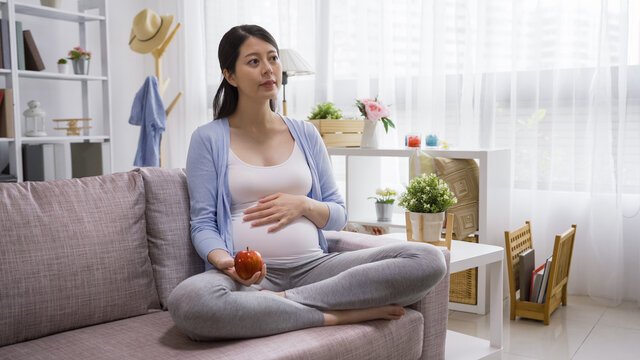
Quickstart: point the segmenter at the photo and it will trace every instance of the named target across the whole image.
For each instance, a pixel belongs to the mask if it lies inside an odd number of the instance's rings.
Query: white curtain
[[[183,93],[172,113],[167,120],[167,129],[164,136],[165,144],[165,168],[184,168],[191,135],[196,128],[207,120],[207,84],[204,75],[207,68],[205,61],[206,40],[205,35],[205,17],[203,12],[204,4],[203,0],[190,0],[173,3],[162,3],[156,4],[156,10],[160,13],[170,13],[175,15],[175,23],[180,22],[181,26],[175,37],[180,39],[170,46],[177,46],[177,48],[167,52],[164,61],[165,76],[170,78],[169,88],[166,93],[165,105],[167,108],[179,92]]]
[[[372,0],[308,1],[219,1],[205,1],[208,106],[221,78],[216,50],[221,36],[233,25],[251,23],[262,25],[274,35],[281,48],[295,48],[316,69],[316,75],[290,78],[286,93],[290,116],[306,119],[315,103],[332,100],[348,117],[357,115],[354,99],[375,96],[390,106],[397,129],[379,137],[384,146],[400,146],[407,132],[432,133],[456,147],[511,148],[512,189],[511,230],[531,219],[538,262],[552,253],[554,235],[578,224],[569,288],[570,292],[584,294],[616,304],[625,298],[640,300],[640,286],[636,280],[640,275],[640,151],[640,3],[633,0],[535,0],[525,1],[491,0],[467,1]],[[398,183],[398,171],[383,171],[378,177],[389,184]],[[400,166],[392,160],[384,161],[383,169]]]

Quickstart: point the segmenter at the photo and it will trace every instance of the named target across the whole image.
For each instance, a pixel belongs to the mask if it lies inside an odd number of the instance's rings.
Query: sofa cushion
[[[0,308],[2,312],[0,319],[0,345],[10,344],[66,330],[147,313],[149,309],[159,307],[147,246],[144,211],[145,204],[142,178],[138,171],[95,177],[45,182],[27,182],[16,184],[0,184]]]
[[[190,236],[190,217],[189,212],[190,206],[185,171],[181,169],[145,168],[141,169],[145,186],[147,231],[151,261],[161,306],[166,310],[166,300],[173,289],[184,279],[204,271],[204,263],[193,247]]]
[[[409,309],[400,320],[378,320],[349,325],[311,328],[270,336],[239,341],[205,342],[193,342],[177,330],[169,314],[165,311],[75,330],[23,343],[0,348],[0,359],[80,359],[89,358],[97,360],[102,359],[235,359],[242,360],[255,358],[260,360],[281,359],[415,359],[419,358],[422,351],[423,319],[419,312]]]

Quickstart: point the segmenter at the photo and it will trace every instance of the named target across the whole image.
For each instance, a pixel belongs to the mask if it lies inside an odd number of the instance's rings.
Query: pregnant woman
[[[187,178],[191,204],[191,236],[195,248],[205,263],[205,272],[187,279],[176,287],[169,298],[168,308],[177,327],[193,340],[201,341],[258,337],[311,327],[353,323],[376,319],[398,320],[405,314],[404,307],[420,300],[447,272],[442,252],[430,245],[421,243],[405,243],[341,253],[328,253],[327,243],[321,230],[341,230],[347,218],[343,201],[337,190],[328,156],[320,135],[311,124],[281,116],[274,111],[282,76],[276,41],[265,29],[254,25],[242,25],[230,29],[220,41],[218,53],[223,79],[214,99],[214,120],[198,128],[192,136],[187,161]],[[262,253],[265,265],[248,280],[241,279],[234,270],[234,255],[247,247]]]

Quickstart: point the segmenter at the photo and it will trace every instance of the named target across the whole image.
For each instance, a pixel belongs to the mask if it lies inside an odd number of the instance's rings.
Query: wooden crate
[[[360,147],[362,135],[364,128],[364,120],[323,119],[319,119],[317,120],[307,120],[310,122],[317,128],[321,135],[326,147]]]

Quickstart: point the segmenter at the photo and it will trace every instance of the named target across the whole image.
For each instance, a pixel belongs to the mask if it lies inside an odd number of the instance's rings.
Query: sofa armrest
[[[445,345],[447,328],[450,276],[450,253],[445,247],[439,247],[443,252],[447,266],[447,274],[424,298],[408,307],[421,313],[424,319],[423,346],[421,360],[445,359]],[[344,231],[322,231],[328,243],[329,252],[342,252],[382,246],[393,243],[399,243],[407,241],[382,235],[378,236]]]

